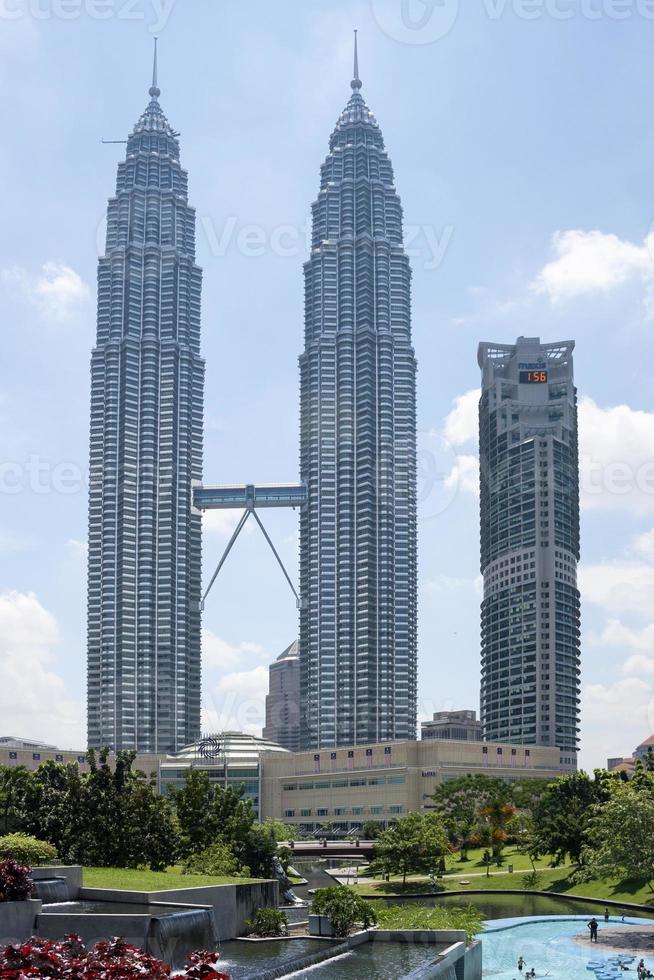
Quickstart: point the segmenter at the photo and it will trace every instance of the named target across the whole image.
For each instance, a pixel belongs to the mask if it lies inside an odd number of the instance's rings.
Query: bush
[[[21,865],[10,859],[0,861],[0,902],[21,901],[28,899],[32,892],[32,884],[30,878],[30,868]]]
[[[79,937],[71,935],[60,941],[52,941],[35,937],[17,947],[9,946],[4,949],[0,948],[0,977],[15,978],[28,978],[46,976],[56,980],[73,977],[77,980],[106,980],[142,976],[152,980],[166,980],[170,975],[170,967],[150,955],[120,939],[99,943],[87,951]],[[188,980],[229,980],[228,975],[218,970],[217,965],[218,953],[203,951],[189,955],[187,969],[177,975]]]
[[[389,906],[381,902],[378,911],[378,922],[380,927],[385,929],[430,930],[464,930],[469,942],[482,930],[482,919],[479,910],[473,906],[462,908],[426,907],[411,902],[400,906]]]
[[[23,833],[13,833],[8,835],[0,837],[0,859],[12,859],[20,863],[33,866],[52,861],[57,858],[57,849],[49,843]]]
[[[524,887],[527,889],[537,889],[541,881],[541,875],[537,870],[533,870],[523,875],[522,879]]]
[[[288,919],[285,913],[275,908],[260,908],[257,912],[253,920],[246,921],[246,928],[247,932],[263,938],[268,937],[283,936],[288,934]]]
[[[360,924],[365,930],[376,923],[377,917],[374,907],[371,903],[361,898],[352,889],[342,886],[333,886],[317,890],[314,896],[311,909],[312,913],[329,917],[336,937],[346,937],[356,924]]]
[[[198,854],[194,854],[187,858],[183,865],[183,874],[202,874],[220,876],[230,876],[248,878],[250,874],[249,868],[240,865],[230,846],[222,842],[217,842]]]

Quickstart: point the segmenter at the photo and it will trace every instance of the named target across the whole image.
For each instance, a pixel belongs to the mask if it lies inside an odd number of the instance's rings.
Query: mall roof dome
[[[226,731],[218,733],[209,733],[204,735],[196,742],[185,747],[171,757],[177,760],[219,760],[232,757],[257,759],[263,752],[279,752],[288,753],[287,749],[267,739],[242,732]]]

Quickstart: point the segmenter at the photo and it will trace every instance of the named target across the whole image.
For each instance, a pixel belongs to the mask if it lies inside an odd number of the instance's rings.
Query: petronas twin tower
[[[309,501],[301,516],[300,580],[303,603],[300,618],[301,707],[305,747],[327,747],[416,737],[416,448],[415,359],[411,343],[409,262],[402,245],[402,211],[379,126],[363,99],[356,61],[351,96],[330,139],[330,152],[322,166],[319,196],[313,206],[312,253],[305,267],[305,350],[301,358],[301,475],[309,489]]]
[[[402,245],[402,211],[379,126],[361,96],[356,49],[352,95],[333,132],[313,213],[312,251],[305,268],[305,348],[301,358],[301,476],[309,495],[300,517],[300,638],[302,747],[323,748],[416,737],[416,364],[411,342],[409,262]],[[200,731],[200,630],[201,524],[192,507],[192,485],[201,479],[204,363],[200,355],[201,270],[195,264],[195,215],[187,200],[187,174],[180,168],[178,139],[159,106],[155,59],[151,100],[127,142],[126,160],[118,166],[116,196],[109,201],[106,252],[98,268],[97,344],[92,357],[88,604],[88,744],[155,752],[175,751],[197,738]]]

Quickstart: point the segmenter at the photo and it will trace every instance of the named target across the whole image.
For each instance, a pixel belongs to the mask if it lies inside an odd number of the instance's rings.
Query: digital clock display
[[[548,382],[548,370],[524,370],[519,372],[519,384],[544,384]]]

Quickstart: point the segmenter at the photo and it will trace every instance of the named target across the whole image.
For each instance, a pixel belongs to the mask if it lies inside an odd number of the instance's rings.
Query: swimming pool
[[[613,951],[603,948],[601,943],[591,949],[573,938],[586,930],[587,916],[550,916],[545,919],[539,918],[495,920],[486,923],[486,929],[481,935],[483,950],[483,976],[497,980],[517,980],[520,976],[517,967],[518,958],[522,956],[526,962],[525,972],[533,967],[539,977],[548,976],[554,980],[592,980],[597,974],[588,970],[589,961],[604,961],[615,955]],[[643,925],[643,920],[611,918],[610,929],[630,930]],[[654,973],[654,955],[644,955],[645,963]],[[633,961],[630,972],[621,975],[635,977]],[[600,938],[603,924],[603,919],[600,923]],[[616,969],[615,976],[620,975]]]

